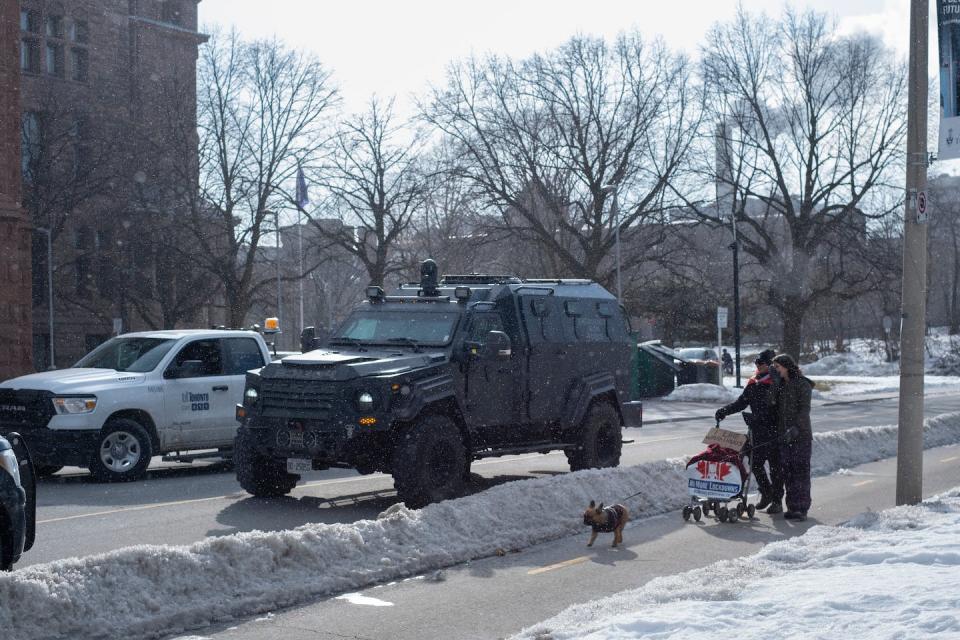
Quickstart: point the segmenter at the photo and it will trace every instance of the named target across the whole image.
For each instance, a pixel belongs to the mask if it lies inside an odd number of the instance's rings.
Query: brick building
[[[18,0],[0,0],[0,308],[4,311],[0,328],[0,378],[6,378],[26,372],[31,368],[30,237],[29,225],[21,205],[20,148],[20,82],[18,60]]]
[[[171,189],[158,185],[167,163],[196,164],[196,72],[198,48],[207,38],[197,31],[197,0],[20,0],[18,11],[3,13],[4,44],[9,32],[19,46],[20,116],[18,120],[24,210],[32,225],[32,299],[32,355],[35,368],[42,369],[66,366],[110,335],[119,324],[126,331],[155,326],[156,256],[151,244],[157,241],[159,220],[168,220],[177,212]],[[186,145],[158,132],[171,129],[173,123],[186,133]],[[51,354],[49,298],[53,297],[53,354]],[[175,190],[182,194],[196,187],[186,183]],[[52,261],[52,295],[47,273]],[[48,233],[54,239],[48,252]],[[8,321],[0,331],[10,331]]]

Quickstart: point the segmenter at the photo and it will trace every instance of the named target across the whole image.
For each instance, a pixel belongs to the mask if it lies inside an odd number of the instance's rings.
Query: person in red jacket
[[[742,411],[749,407],[752,413],[748,423],[753,437],[753,449],[750,453],[750,467],[761,495],[756,509],[767,509],[768,514],[778,514],[783,512],[784,480],[780,449],[776,427],[776,407],[773,401],[772,395],[776,382],[770,370],[775,354],[771,348],[762,352],[755,360],[757,369],[755,375],[749,379],[745,388],[737,400],[717,410],[715,417],[718,422],[722,420],[728,415]]]

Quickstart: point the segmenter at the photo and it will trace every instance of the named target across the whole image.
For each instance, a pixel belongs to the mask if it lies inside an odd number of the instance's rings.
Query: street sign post
[[[723,387],[723,362],[721,354],[722,354],[722,329],[727,328],[728,312],[728,308],[719,306],[717,308],[717,354],[720,359],[718,370],[718,384]]]

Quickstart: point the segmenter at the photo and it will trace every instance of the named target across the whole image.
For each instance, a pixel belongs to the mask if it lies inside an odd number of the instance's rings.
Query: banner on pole
[[[942,160],[960,158],[960,0],[937,0],[937,15],[939,50],[940,88],[940,120],[938,154],[938,160]]]

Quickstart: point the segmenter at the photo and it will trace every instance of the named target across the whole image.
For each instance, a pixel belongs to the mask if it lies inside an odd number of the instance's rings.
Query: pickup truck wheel
[[[619,416],[613,406],[607,402],[600,402],[592,405],[584,418],[578,435],[577,448],[566,453],[571,471],[576,471],[591,468],[602,468],[615,467],[619,465],[622,447],[622,436]]]
[[[50,465],[38,464],[34,466],[36,478],[44,478],[52,476],[63,468],[63,465]]]
[[[238,481],[242,488],[253,496],[260,497],[278,497],[286,495],[295,487],[300,475],[287,473],[285,463],[259,454],[256,447],[256,442],[250,433],[244,430],[237,431],[233,456],[233,463]]]
[[[422,419],[402,433],[394,451],[392,468],[395,487],[399,496],[408,507],[415,508],[461,495],[464,490],[466,462],[466,453],[459,429],[450,419],[444,416],[434,415]]]
[[[132,481],[140,478],[144,475],[152,457],[152,444],[146,429],[137,422],[126,418],[116,418],[108,422],[102,429],[89,466],[90,472],[100,482],[119,482]]]

